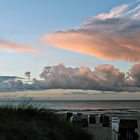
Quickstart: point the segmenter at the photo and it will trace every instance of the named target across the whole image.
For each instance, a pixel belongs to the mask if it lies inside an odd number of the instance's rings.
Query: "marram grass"
[[[86,132],[80,128],[71,125],[67,122],[66,122],[64,118],[54,113],[49,110],[43,109],[38,109],[31,106],[21,105],[17,106],[7,105],[1,105],[0,108],[0,140],[92,140],[91,136]]]

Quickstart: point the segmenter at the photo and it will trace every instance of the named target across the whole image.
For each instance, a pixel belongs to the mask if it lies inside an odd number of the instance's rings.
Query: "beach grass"
[[[49,110],[33,108],[32,106],[21,106],[1,105],[0,108],[0,140],[92,140],[92,138],[90,134],[89,134],[84,130],[76,126],[73,126],[64,120],[64,118],[57,114]]]

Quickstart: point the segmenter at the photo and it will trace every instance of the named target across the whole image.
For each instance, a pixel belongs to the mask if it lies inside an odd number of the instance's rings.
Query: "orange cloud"
[[[26,45],[20,44],[15,43],[3,40],[0,40],[0,51],[15,52],[31,53],[37,53],[38,51],[38,49],[36,48],[31,47]]]
[[[97,34],[92,33],[92,35],[84,32],[77,32],[69,31],[67,32],[57,32],[48,34],[42,37],[42,41],[56,47],[64,49],[81,53],[95,56],[100,57],[98,58],[117,60],[137,61],[139,61],[140,59],[140,50],[139,45],[140,47],[139,35],[132,36],[118,35],[107,35]]]
[[[83,26],[78,28],[79,29],[72,29],[65,31],[58,31],[50,33],[45,34],[41,39],[43,43],[45,43],[55,47],[64,49],[94,56],[105,59],[117,60],[134,61],[140,61],[140,39],[139,41],[140,33],[140,11],[139,13],[140,8],[139,1],[136,2],[122,5],[114,8],[108,13],[103,13],[91,18],[87,20]],[[136,3],[138,7],[134,7]]]

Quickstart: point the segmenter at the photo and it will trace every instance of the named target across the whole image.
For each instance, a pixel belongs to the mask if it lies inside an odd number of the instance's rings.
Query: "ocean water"
[[[92,100],[73,100],[75,101],[69,100],[71,101],[57,100],[54,101],[50,100],[32,100],[27,104],[40,108],[51,109],[57,111],[64,111],[87,112],[113,112],[140,112],[140,100],[124,100],[106,101],[102,100],[98,101]],[[11,104],[13,105],[24,104],[24,101],[20,100],[13,100],[5,102],[4,101],[0,101],[0,104]]]
[[[89,101],[85,100],[83,101],[52,101],[36,102],[41,105],[42,105],[46,108],[48,108],[58,110],[63,110],[61,111],[65,110],[78,111],[122,111],[120,112],[125,111],[136,111],[140,112],[140,100],[134,101],[129,101],[131,100],[127,101],[126,100],[120,101]]]

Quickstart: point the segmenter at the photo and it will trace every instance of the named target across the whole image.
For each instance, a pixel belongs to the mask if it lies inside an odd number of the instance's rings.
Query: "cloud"
[[[15,76],[0,76],[0,83],[5,81],[9,80],[22,79],[22,78]]]
[[[20,89],[19,88],[23,86],[23,84],[22,80],[9,80],[4,83],[8,86],[8,88]]]
[[[65,89],[85,89],[107,91],[115,91],[119,92],[124,91],[133,92],[140,91],[140,63],[135,64],[131,67],[129,71],[125,73],[120,71],[120,70],[113,65],[106,64],[104,65],[97,65],[93,70],[87,67],[77,67],[75,68],[67,67],[62,63],[54,66],[46,66],[42,71],[40,75],[40,76],[43,80],[34,80],[32,84],[32,89],[40,90],[49,89],[60,89],[58,88]]]
[[[102,65],[96,66],[95,70],[93,72],[90,68],[86,67],[79,67],[75,68],[65,67],[65,65],[61,64],[54,66],[49,66],[44,68],[40,76],[45,80],[39,81],[34,81],[34,84],[41,86],[45,88],[51,88],[76,89],[108,89],[116,87],[120,87],[123,86],[125,75],[125,73],[118,71],[120,70],[116,68],[112,65]]]
[[[0,41],[0,51],[12,52],[16,52],[29,53],[37,53],[38,51],[38,49],[36,48],[31,47],[26,45],[14,43],[9,41],[1,40]]]
[[[130,70],[129,68],[128,74],[128,78],[129,82],[128,85],[131,86],[140,87],[140,63],[138,63],[134,64],[131,68]]]
[[[128,72],[125,73],[120,71],[120,70],[113,65],[106,64],[102,65],[97,65],[95,68],[91,69],[87,67],[75,67],[77,68],[67,67],[62,63],[57,65],[51,66],[45,66],[40,75],[41,80],[35,79],[28,81],[24,82],[24,79],[19,77],[13,76],[0,76],[0,92],[24,91],[27,90],[36,91],[50,89],[70,89],[93,90],[108,91],[125,92],[123,91],[133,92],[140,91],[140,63],[135,64],[130,68]],[[81,92],[79,93],[72,92],[71,94],[82,94]]]
[[[12,91],[23,90],[24,89],[23,84],[23,80],[22,82],[23,78],[22,77],[12,76],[0,76],[0,92],[7,92]]]
[[[129,4],[125,4],[118,6],[114,8],[108,13],[102,13],[94,17],[89,18],[82,26],[77,29],[72,29],[65,31],[59,31],[48,33],[42,36],[41,41],[46,44],[59,48],[77,52],[81,53],[95,56],[103,59],[120,60],[131,61],[135,62],[140,61],[140,40],[139,42],[140,32],[140,1],[136,1],[134,2]]]

